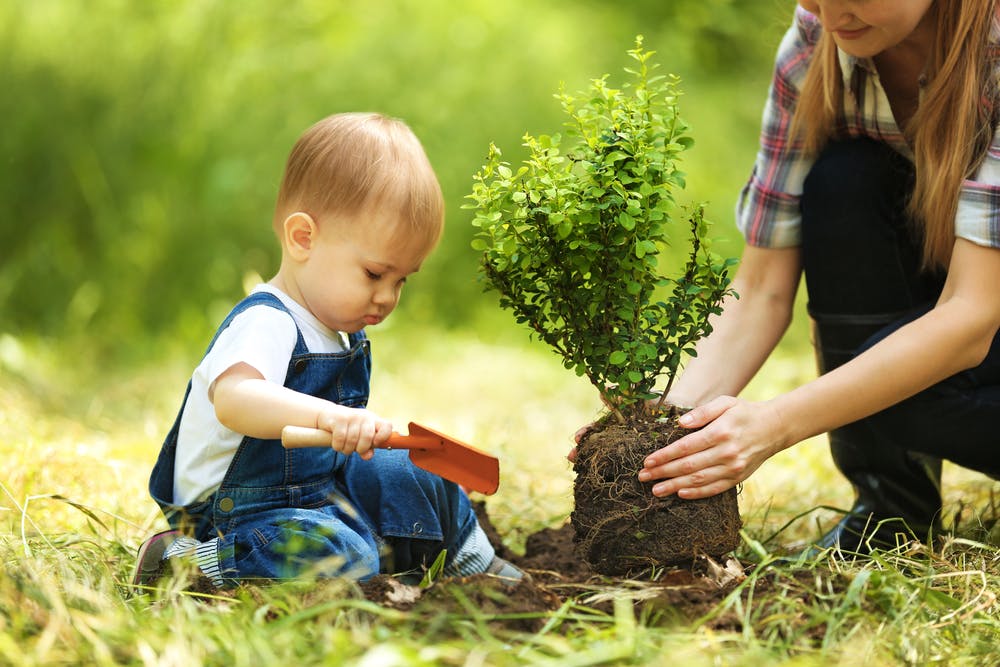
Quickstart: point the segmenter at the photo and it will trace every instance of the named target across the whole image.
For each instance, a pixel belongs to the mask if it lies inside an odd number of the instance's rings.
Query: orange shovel
[[[409,449],[409,456],[414,465],[454,482],[466,489],[470,489],[488,495],[495,493],[499,484],[499,462],[497,458],[479,450],[472,446],[410,421],[408,436],[394,432],[382,447],[388,449]],[[288,425],[282,430],[282,443],[285,448],[295,448],[331,445],[331,433],[325,430]]]

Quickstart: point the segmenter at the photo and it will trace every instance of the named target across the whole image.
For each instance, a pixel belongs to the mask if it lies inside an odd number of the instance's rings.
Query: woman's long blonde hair
[[[998,80],[994,79],[998,46],[990,43],[991,29],[997,17],[998,0],[937,0],[928,11],[935,12],[936,34],[926,70],[927,84],[919,107],[903,131],[913,149],[916,175],[913,193],[909,203],[909,214],[923,233],[923,262],[926,269],[947,267],[954,241],[954,225],[961,184],[979,167],[991,143],[997,119]],[[793,123],[800,135],[807,153],[815,154],[832,138],[839,136],[843,130],[842,110],[844,92],[836,46],[829,33],[823,30],[805,79]]]

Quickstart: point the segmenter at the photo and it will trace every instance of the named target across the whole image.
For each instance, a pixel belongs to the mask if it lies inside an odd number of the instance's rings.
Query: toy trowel
[[[499,482],[499,462],[497,458],[455,439],[410,421],[408,436],[394,432],[386,443],[380,447],[388,449],[407,449],[414,465],[454,482],[466,489],[489,495],[496,492]],[[282,445],[287,448],[331,446],[331,434],[326,430],[295,426],[286,426],[282,432]]]

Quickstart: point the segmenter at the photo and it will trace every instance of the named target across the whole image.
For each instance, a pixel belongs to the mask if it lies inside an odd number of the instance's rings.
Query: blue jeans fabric
[[[866,138],[832,143],[823,151],[806,180],[802,199],[802,255],[810,312],[827,352],[844,355],[844,360],[870,347],[933,307],[943,287],[944,274],[920,270],[920,237],[906,216],[905,205],[913,184],[913,164],[884,144]],[[995,454],[1000,437],[1000,333],[981,365],[957,374],[857,424],[875,434],[876,445],[931,455],[997,477],[1000,473],[1000,458]]]
[[[338,453],[329,447],[285,449],[279,441],[244,437],[218,490],[202,502],[183,507],[173,503],[174,458],[180,419],[179,412],[150,477],[149,490],[172,526],[202,541],[218,538],[221,574],[231,581],[259,578],[280,579],[308,576],[343,576],[360,580],[380,572],[406,572],[431,563],[444,548],[452,557],[478,523],[466,494],[455,484],[412,465],[405,450],[378,450],[370,461]],[[369,343],[362,331],[350,336],[350,350],[335,354],[310,354],[299,331],[284,386],[350,407],[365,407],[368,398],[371,365]],[[265,305],[288,312],[272,294],[256,293],[239,303],[219,328],[220,333],[238,313],[254,305]]]

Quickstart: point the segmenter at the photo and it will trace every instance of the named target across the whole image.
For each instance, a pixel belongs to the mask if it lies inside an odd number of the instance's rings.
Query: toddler
[[[282,250],[280,269],[269,282],[258,286],[226,316],[190,382],[178,416],[163,445],[149,482],[150,492],[163,511],[172,529],[145,540],[138,553],[133,586],[150,586],[179,559],[194,561],[201,576],[217,587],[254,579],[283,579],[309,576],[363,579],[378,573],[420,572],[446,550],[445,576],[487,572],[515,580],[523,576],[519,569],[496,556],[461,487],[412,465],[406,451],[374,449],[389,438],[392,424],[366,409],[372,354],[363,328],[379,324],[394,310],[407,277],[416,272],[437,243],[443,227],[444,207],[440,186],[419,141],[403,122],[374,113],[347,113],[327,117],[306,131],[290,153],[272,222]],[[319,428],[330,432],[330,446],[284,450],[279,437],[285,424]]]

